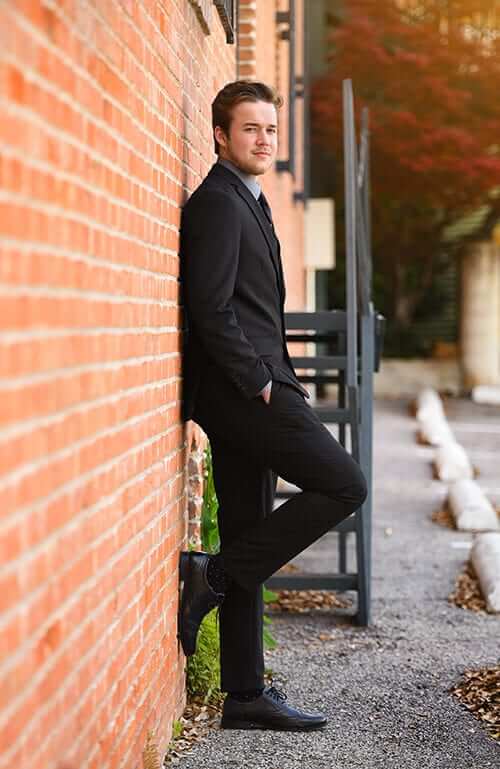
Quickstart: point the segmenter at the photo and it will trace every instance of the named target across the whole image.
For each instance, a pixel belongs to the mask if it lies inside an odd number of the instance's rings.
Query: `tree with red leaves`
[[[409,327],[437,272],[451,257],[450,249],[443,260],[443,234],[448,225],[483,204],[490,203],[491,222],[500,217],[500,37],[493,3],[466,0],[406,0],[350,0],[344,3],[342,14],[331,19],[328,73],[312,84],[313,140],[342,158],[342,80],[349,77],[353,82],[358,124],[360,107],[370,107],[371,174],[374,263],[387,300],[382,308],[401,328]],[[337,207],[343,208],[342,162],[337,163]]]

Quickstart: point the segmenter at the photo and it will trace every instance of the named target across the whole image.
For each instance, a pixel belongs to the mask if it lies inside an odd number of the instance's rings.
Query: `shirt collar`
[[[257,201],[261,193],[261,188],[260,186],[251,175],[247,174],[240,169],[232,162],[224,158],[218,158],[218,162],[236,175],[247,187],[255,198]]]

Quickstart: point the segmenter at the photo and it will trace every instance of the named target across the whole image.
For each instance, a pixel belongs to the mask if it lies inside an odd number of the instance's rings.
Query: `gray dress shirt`
[[[241,179],[241,180],[248,188],[257,201],[261,193],[261,188],[260,186],[251,175],[247,174],[239,169],[235,164],[228,160],[220,157],[217,162],[226,167]]]

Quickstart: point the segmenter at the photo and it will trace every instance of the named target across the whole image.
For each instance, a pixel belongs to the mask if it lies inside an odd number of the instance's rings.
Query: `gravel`
[[[376,403],[374,478],[372,620],[368,629],[355,626],[350,619],[325,612],[296,615],[274,614],[272,631],[279,643],[277,650],[267,653],[266,662],[294,705],[323,710],[329,717],[329,724],[322,732],[296,733],[225,731],[215,729],[177,764],[183,769],[225,768],[265,769],[393,769],[422,769],[492,769],[500,764],[500,749],[476,719],[448,692],[467,669],[496,664],[499,656],[500,618],[483,613],[474,613],[447,603],[447,598],[468,556],[472,535],[433,524],[430,514],[441,505],[447,489],[432,477],[430,463],[435,450],[415,444],[416,425],[403,402],[383,401]],[[498,491],[497,505],[500,500],[500,479],[492,464],[500,449],[500,412],[463,401],[446,405],[452,430],[459,423],[460,442],[472,453],[490,493]],[[336,535],[328,535],[293,562],[309,570],[325,571],[336,559],[332,551]]]

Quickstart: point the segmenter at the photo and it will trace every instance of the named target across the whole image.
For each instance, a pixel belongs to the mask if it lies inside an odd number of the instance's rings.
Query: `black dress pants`
[[[360,507],[367,494],[365,479],[357,463],[337,442],[296,388],[277,380],[273,381],[270,404],[266,404],[261,395],[249,400],[213,366],[201,384],[193,418],[207,433],[211,445],[215,488],[219,504],[218,517],[222,554],[225,568],[234,581],[220,609],[221,671],[221,687],[224,692],[263,687],[264,664],[262,638],[262,584],[283,565]],[[277,476],[299,487],[303,492],[294,495],[273,512],[273,505]]]

